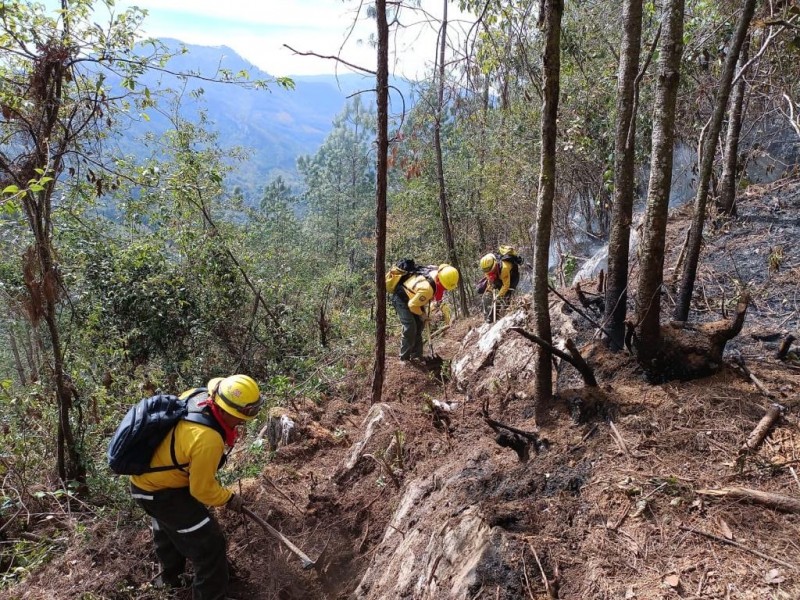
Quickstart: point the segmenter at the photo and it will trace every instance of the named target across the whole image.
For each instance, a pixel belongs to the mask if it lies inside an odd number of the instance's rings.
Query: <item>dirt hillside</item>
[[[561,290],[568,302],[552,297],[553,330],[573,338],[584,351],[599,380],[599,393],[588,397],[572,367],[558,367],[559,403],[553,403],[550,423],[537,430],[533,423],[531,367],[534,345],[508,330],[512,325],[530,329],[531,315],[524,296],[508,316],[492,326],[475,317],[461,320],[434,337],[434,350],[443,360],[419,367],[395,360],[396,339],[390,340],[383,404],[369,406],[369,364],[351,364],[350,375],[321,406],[297,397],[288,410],[301,436],[277,450],[256,477],[240,482],[249,505],[318,562],[316,568],[303,570],[299,560],[253,523],[220,511],[237,577],[230,592],[233,599],[497,599],[800,599],[800,434],[797,424],[800,365],[795,344],[784,360],[774,358],[781,342],[800,328],[800,260],[795,247],[800,235],[800,180],[784,180],[762,187],[752,186],[740,201],[738,218],[707,232],[692,322],[715,321],[730,313],[745,288],[753,299],[741,334],[730,342],[718,373],[700,380],[649,385],[628,354],[610,355],[594,343],[594,327],[573,308],[579,304],[573,290]],[[150,585],[158,570],[143,514],[103,514],[82,510],[60,529],[35,519],[32,532],[62,536],[64,552],[8,592],[13,599],[139,599],[168,597]],[[513,449],[498,444],[482,413],[485,408],[494,420],[540,437],[524,463]],[[675,264],[690,219],[688,208],[671,216],[667,267]],[[741,450],[747,438],[776,402],[782,414],[757,449]],[[778,505],[763,492],[789,498]]]

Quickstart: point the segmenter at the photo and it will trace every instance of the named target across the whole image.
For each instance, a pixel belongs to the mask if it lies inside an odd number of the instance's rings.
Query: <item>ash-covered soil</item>
[[[553,404],[550,424],[534,427],[529,364],[535,347],[507,332],[456,386],[449,371],[491,333],[478,317],[462,319],[433,339],[442,362],[423,367],[403,364],[394,358],[398,340],[389,340],[383,403],[370,406],[370,364],[354,364],[337,393],[320,406],[297,397],[291,407],[304,437],[278,450],[257,476],[240,482],[249,506],[318,562],[316,568],[303,570],[299,560],[251,521],[220,511],[237,577],[229,594],[239,600],[362,598],[467,599],[793,599],[800,598],[800,514],[707,492],[741,487],[800,499],[800,433],[797,422],[800,363],[794,353],[780,361],[774,356],[785,335],[798,332],[800,277],[800,181],[783,181],[750,189],[739,202],[739,218],[708,229],[691,320],[714,321],[732,312],[739,294],[748,289],[753,299],[741,334],[730,342],[720,372],[700,380],[649,385],[628,354],[611,355],[593,342],[594,327],[559,299],[552,298],[553,331],[567,331],[583,348],[599,379],[603,404],[578,423],[569,409]],[[59,537],[64,551],[6,594],[10,599],[168,598],[149,584],[158,572],[143,514],[93,513],[79,506],[55,523],[33,518],[31,533]],[[484,402],[493,419],[525,431],[535,431],[548,442],[524,464],[513,450],[499,446],[481,414]],[[756,452],[741,453],[742,445],[773,403],[781,403],[786,411]],[[689,210],[681,210],[670,221],[665,279],[669,280],[689,223]],[[569,366],[560,369],[556,389],[564,400],[581,396],[580,379]],[[519,298],[523,328],[530,316]],[[571,290],[562,291],[570,302],[578,302]],[[673,296],[664,298],[666,316]]]

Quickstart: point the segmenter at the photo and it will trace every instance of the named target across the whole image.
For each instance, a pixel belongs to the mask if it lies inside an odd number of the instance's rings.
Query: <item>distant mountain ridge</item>
[[[242,146],[248,149],[248,161],[233,178],[235,184],[243,187],[246,195],[256,194],[263,185],[278,175],[290,182],[297,181],[296,161],[299,156],[316,152],[330,131],[333,119],[344,107],[348,96],[360,91],[372,90],[375,84],[372,76],[348,73],[340,75],[294,76],[295,90],[286,90],[272,83],[268,91],[247,89],[240,86],[189,79],[185,84],[186,92],[203,88],[198,98],[188,92],[182,95],[181,116],[194,121],[199,110],[205,110],[219,136],[222,147]],[[211,47],[186,44],[174,39],[161,39],[167,47],[176,52],[182,45],[187,51],[174,57],[166,67],[172,72],[194,72],[206,77],[213,77],[221,67],[235,73],[244,70],[250,72],[250,79],[271,80],[275,78],[255,67],[227,46]],[[135,141],[148,132],[158,135],[170,128],[168,118],[154,111],[149,120],[134,123],[126,134],[125,149],[138,155]],[[166,88],[181,89],[185,85],[177,76],[167,73],[147,72],[139,81],[152,89]],[[395,78],[389,83],[400,89],[406,98],[407,111],[410,104],[411,83]]]

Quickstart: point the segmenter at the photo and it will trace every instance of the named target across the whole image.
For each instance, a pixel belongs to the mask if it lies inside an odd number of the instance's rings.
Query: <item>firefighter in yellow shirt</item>
[[[263,403],[257,383],[247,375],[239,374],[210,380],[206,388],[185,391],[180,398],[189,398],[190,414],[180,421],[157,448],[150,463],[151,472],[131,477],[131,495],[152,519],[153,536],[156,553],[162,565],[161,584],[171,587],[182,587],[187,584],[184,573],[187,559],[191,561],[194,569],[193,600],[220,600],[225,598],[229,576],[225,538],[220,527],[207,508],[223,506],[238,512],[242,507],[241,497],[218,483],[216,473],[226,460],[225,447],[232,448],[236,440],[238,425],[255,417]],[[191,420],[192,411],[203,413],[202,419]]]
[[[482,304],[485,321],[491,323],[497,320],[498,313],[507,309],[516,290],[520,279],[519,265],[524,261],[516,255],[516,251],[510,246],[500,246],[500,250],[503,254],[488,253],[480,259],[480,265],[486,280],[485,290],[482,297]]]
[[[433,268],[426,274],[422,273],[414,274],[403,281],[396,289],[392,297],[392,303],[403,327],[400,352],[400,361],[418,360],[423,358],[423,331],[425,322],[430,318],[430,302],[441,302],[445,291],[451,291],[458,285],[459,274],[456,268],[446,263]]]

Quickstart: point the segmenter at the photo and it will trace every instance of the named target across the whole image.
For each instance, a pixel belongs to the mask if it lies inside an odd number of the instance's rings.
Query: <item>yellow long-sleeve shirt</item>
[[[513,265],[510,261],[501,261],[502,267],[500,273],[501,286],[496,297],[501,298],[507,294],[510,288],[511,282],[511,276]]]
[[[130,481],[137,487],[146,491],[155,491],[166,489],[188,487],[192,496],[202,503],[209,506],[220,506],[228,502],[234,493],[220,485],[216,479],[216,473],[224,451],[224,443],[219,433],[213,429],[204,425],[183,420],[178,422],[175,431],[175,454],[179,464],[189,463],[183,470],[175,469],[132,476]],[[150,463],[151,467],[173,465],[170,450],[172,433],[169,433],[157,448]]]
[[[424,313],[424,308],[430,303],[434,296],[435,291],[424,275],[414,275],[403,282],[403,286],[409,299],[408,302],[408,307],[411,312],[421,317]]]
[[[487,286],[485,293],[493,293],[492,290],[496,290],[496,298],[503,298],[510,290],[513,265],[510,261],[500,261],[500,268],[495,267],[487,276],[489,278],[491,285]]]

